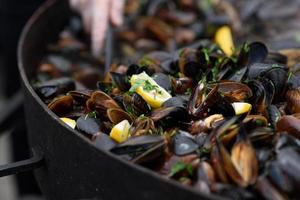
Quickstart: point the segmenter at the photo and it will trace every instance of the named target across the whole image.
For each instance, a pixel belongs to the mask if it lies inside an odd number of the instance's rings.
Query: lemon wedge
[[[218,45],[219,45],[222,50],[227,56],[231,56],[233,53],[234,49],[234,45],[232,37],[232,35],[230,27],[226,26],[223,26],[217,30],[215,36],[215,40]]]
[[[68,118],[60,118],[60,120],[61,120],[65,123],[70,127],[73,129],[75,129],[76,125],[76,121],[72,119]]]
[[[120,143],[126,141],[128,139],[129,133],[130,124],[129,124],[128,120],[124,120],[120,122],[113,127],[110,133],[110,137],[114,140]]]
[[[130,80],[131,86],[131,91],[132,89],[137,93],[153,108],[157,108],[161,107],[164,102],[172,97],[165,89],[160,86],[148,75],[144,72],[142,72],[142,73],[134,75],[133,74]]]
[[[237,115],[243,114],[249,112],[250,112],[250,111],[252,107],[252,105],[248,103],[242,102],[236,102],[232,103],[232,105],[235,111],[236,116]]]

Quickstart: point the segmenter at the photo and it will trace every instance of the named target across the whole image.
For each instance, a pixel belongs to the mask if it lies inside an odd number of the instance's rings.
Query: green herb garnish
[[[180,172],[184,171],[185,169],[188,173],[188,174],[192,176],[194,171],[193,166],[191,164],[187,164],[183,162],[180,161],[178,162],[172,166],[170,173],[169,172],[168,177],[172,177]]]
[[[134,86],[133,84],[129,90],[129,93],[132,94],[141,86],[144,84],[145,80],[141,79],[137,79],[134,84]]]

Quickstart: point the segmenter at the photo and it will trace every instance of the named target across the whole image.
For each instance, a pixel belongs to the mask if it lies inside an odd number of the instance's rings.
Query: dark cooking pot
[[[202,194],[190,188],[183,186],[176,182],[167,179],[154,172],[137,165],[122,160],[109,152],[98,149],[87,139],[76,131],[70,128],[60,121],[58,117],[48,109],[34,91],[29,82],[34,75],[40,59],[45,51],[46,44],[55,40],[67,21],[72,12],[69,9],[67,1],[57,0],[53,0],[45,3],[34,15],[27,24],[23,32],[18,51],[19,67],[21,75],[24,93],[24,101],[28,131],[28,139],[34,153],[34,157],[26,161],[16,163],[8,174],[14,173],[13,169],[18,169],[24,171],[35,168],[35,174],[39,185],[44,195],[49,199],[114,199],[121,200],[136,199],[140,200],[145,199],[167,200],[182,199],[194,200],[205,199],[219,199],[219,197]],[[9,171],[8,165],[5,172]]]

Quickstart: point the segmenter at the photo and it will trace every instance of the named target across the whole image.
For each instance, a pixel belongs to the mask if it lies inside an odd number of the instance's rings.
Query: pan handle
[[[31,158],[24,160],[8,164],[2,165],[0,165],[0,177],[2,177],[16,174],[29,171],[40,168],[41,167],[44,165],[44,160],[42,155],[33,151],[33,155]]]

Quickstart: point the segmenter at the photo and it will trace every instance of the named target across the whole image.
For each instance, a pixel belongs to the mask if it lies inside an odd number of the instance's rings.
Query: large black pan
[[[149,170],[122,160],[108,152],[98,149],[82,135],[60,122],[59,118],[47,108],[34,91],[30,85],[29,81],[34,75],[40,59],[44,52],[47,43],[55,40],[71,14],[67,1],[57,0],[47,1],[35,14],[25,27],[18,49],[19,68],[21,75],[24,93],[24,101],[28,131],[28,137],[29,143],[35,154],[35,158],[13,165],[13,169],[9,169],[9,165],[1,170],[8,174],[14,173],[14,169],[18,169],[22,171],[39,167],[35,172],[36,177],[43,194],[49,199],[104,199],[108,200],[112,199],[121,200],[137,199],[139,200],[148,199],[165,200],[186,199],[190,200],[209,199],[219,199],[218,197],[206,195],[167,179]],[[21,168],[25,166],[28,168]]]

